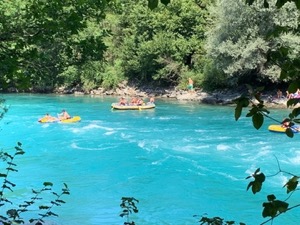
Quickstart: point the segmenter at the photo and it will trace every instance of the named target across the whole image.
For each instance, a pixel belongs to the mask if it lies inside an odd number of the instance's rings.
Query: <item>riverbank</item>
[[[66,90],[62,89],[56,91],[59,93],[66,94],[66,93],[78,95],[90,94],[91,95],[114,96],[118,97],[122,96],[128,98],[134,97],[147,98],[152,97],[166,99],[172,99],[180,101],[194,101],[198,102],[202,104],[219,105],[235,105],[234,100],[240,96],[248,90],[243,89],[237,90],[224,89],[222,90],[216,90],[211,92],[205,91],[201,89],[196,89],[191,92],[187,90],[180,90],[175,87],[169,88],[137,87],[127,85],[124,81],[123,83],[119,84],[117,88],[113,90],[107,90],[100,88],[93,90],[89,93],[85,93],[81,91],[77,90]],[[278,99],[275,93],[265,92],[267,93],[262,93],[261,97],[265,105],[269,108],[287,108],[287,99],[285,98]]]
[[[235,105],[234,100],[238,98],[243,94],[247,93],[247,88],[231,89],[223,89],[211,91],[206,91],[202,89],[198,88],[191,92],[187,90],[182,90],[175,87],[166,88],[158,87],[151,87],[147,86],[141,87],[137,87],[129,84],[125,81],[123,81],[114,89],[109,90],[102,88],[93,89],[89,93],[82,91],[80,87],[70,89],[63,87],[58,88],[53,91],[53,93],[60,94],[88,95],[97,96],[112,96],[129,98],[134,97],[139,97],[144,99],[148,98],[153,97],[157,99],[169,99],[181,101],[194,101],[198,102],[202,104],[219,105]],[[267,91],[262,93],[261,97],[265,104],[267,108],[287,108],[287,98],[283,97],[278,99],[275,91]],[[13,89],[9,92],[19,93],[17,89]],[[36,94],[38,92],[32,91]]]

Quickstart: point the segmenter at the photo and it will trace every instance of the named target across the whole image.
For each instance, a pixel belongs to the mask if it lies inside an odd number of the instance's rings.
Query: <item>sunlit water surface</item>
[[[17,95],[1,95],[9,106],[9,111],[0,122],[1,127],[0,146],[6,149],[15,146],[18,141],[22,142],[26,154],[18,157],[15,162],[18,166],[18,173],[11,173],[10,179],[17,184],[13,193],[8,195],[13,202],[19,203],[32,197],[31,190],[41,188],[44,181],[54,182],[53,189],[59,193],[65,182],[70,189],[71,195],[63,197],[67,204],[52,209],[60,216],[49,218],[51,224],[68,225],[122,225],[127,220],[119,216],[121,210],[120,205],[122,197],[134,197],[140,201],[137,205],[139,212],[129,217],[139,225],[197,225],[202,215],[209,217],[219,216],[227,220],[233,220],[251,225],[267,221],[261,215],[263,202],[267,201],[266,197],[269,193],[276,195],[277,199],[284,200],[288,197],[283,186],[290,176],[283,174],[267,178],[262,191],[254,195],[246,189],[251,179],[244,179],[258,168],[268,176],[275,174],[278,170],[276,155],[282,169],[299,175],[300,157],[299,135],[291,139],[282,134],[269,132],[266,127],[273,122],[267,118],[263,127],[257,131],[253,128],[251,120],[243,115],[237,123],[234,119],[234,108],[202,105],[194,102],[182,102],[157,100],[155,109],[146,111],[112,111],[109,106],[117,98],[101,97],[15,94]],[[72,115],[79,115],[82,119],[80,123],[68,124],[55,123],[49,124],[40,124],[37,120],[47,112],[55,115],[64,108]],[[300,219],[299,209],[297,208],[275,219],[274,224],[296,224]],[[281,119],[287,114],[287,110],[273,110],[271,116]],[[299,195],[297,191],[288,201],[291,206],[299,203]],[[31,212],[23,215],[28,219],[36,216],[37,212],[33,207]]]

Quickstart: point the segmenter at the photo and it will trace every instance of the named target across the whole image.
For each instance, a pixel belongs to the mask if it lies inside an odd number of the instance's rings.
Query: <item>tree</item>
[[[294,2],[299,10],[300,8],[300,1],[298,0],[278,0],[276,1],[276,5],[279,9],[280,8],[288,2]],[[246,0],[246,3],[250,5],[251,5],[256,1],[258,0]],[[264,7],[268,8],[269,6],[269,2],[271,1],[265,0],[264,1]]]
[[[70,66],[75,66],[84,64],[87,60],[101,59],[104,48],[102,41],[101,34],[83,34],[91,22],[95,23],[103,19],[106,2],[94,0],[88,1],[63,1],[55,0],[51,1],[37,0],[21,1],[23,0],[15,0],[13,1],[1,1],[0,6],[0,19],[1,23],[0,30],[0,58],[1,62],[0,69],[0,83],[3,89],[14,87],[25,90],[29,87],[41,86],[53,88],[57,84],[61,83],[65,78],[59,76]]]
[[[114,73],[140,84],[147,84],[151,83],[157,85],[177,85],[182,80],[186,81],[189,75],[202,77],[203,60],[205,53],[203,49],[204,34],[206,30],[208,13],[207,10],[208,1],[176,1],[171,2],[167,7],[160,5],[152,11],[147,7],[147,1],[141,1],[137,4],[133,1],[118,1],[118,3],[108,16],[105,24],[112,36],[105,39],[105,42],[108,47],[105,55],[106,63],[105,73],[113,68],[118,71]]]
[[[274,82],[278,83],[289,78],[282,76],[293,61],[299,61],[298,56],[300,52],[299,41],[299,32],[297,32],[299,12],[293,3],[288,3],[278,10],[273,0],[267,9],[262,7],[262,1],[258,1],[250,7],[243,1],[231,1],[231,2],[220,0],[211,10],[214,20],[214,25],[208,34],[207,43],[207,50],[215,68],[223,75],[225,82],[230,81],[230,85],[235,86],[241,83],[247,83],[252,82],[253,86],[258,82]],[[284,32],[277,33],[281,28]],[[211,75],[208,79],[214,79]],[[295,75],[297,70],[294,70]]]

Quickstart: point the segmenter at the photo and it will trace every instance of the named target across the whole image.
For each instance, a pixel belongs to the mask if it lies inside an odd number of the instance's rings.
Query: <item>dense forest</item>
[[[100,87],[111,90],[124,80],[137,86],[142,85],[185,88],[188,77],[193,78],[195,85],[209,89],[233,87],[246,83],[277,84],[297,79],[300,69],[299,9],[297,9],[297,1],[292,1],[278,7],[276,0],[259,0],[255,1],[235,0],[173,0],[164,4],[160,3],[155,7],[149,7],[152,1],[142,0],[89,1],[57,0],[46,1],[42,0],[2,0],[0,4],[0,79],[1,91],[22,91],[51,92],[60,87],[79,89],[87,93],[93,89]]]

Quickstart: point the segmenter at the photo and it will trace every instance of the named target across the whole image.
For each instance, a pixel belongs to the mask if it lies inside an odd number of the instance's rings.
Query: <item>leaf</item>
[[[263,124],[264,120],[264,116],[260,113],[259,112],[255,114],[254,115],[252,118],[253,126],[258,130]]]
[[[14,148],[18,151],[23,151],[21,150],[23,149],[18,146],[17,146]]]
[[[253,185],[254,181],[253,181],[249,182],[249,183],[247,187],[247,192],[252,185]]]
[[[19,151],[15,153],[17,154],[15,155],[22,155],[26,153],[23,151]]]
[[[237,106],[235,109],[235,120],[237,121],[240,117],[242,113],[242,107],[241,106]]]
[[[300,11],[300,1],[298,0],[294,0],[294,1],[296,5],[298,10],[299,9]]]
[[[152,10],[156,8],[157,8],[158,4],[158,0],[148,0],[148,7]]]
[[[255,0],[246,0],[246,2],[247,4],[252,5],[253,4]]]
[[[293,121],[296,123],[300,123],[300,119],[294,119]]]
[[[253,173],[256,174],[260,172],[260,168],[257,168],[255,172]]]
[[[44,182],[43,185],[46,186],[53,186],[53,183],[51,182]]]
[[[264,0],[264,8],[269,8],[269,2],[268,4],[267,0]]]
[[[247,97],[241,96],[241,97],[234,100],[234,101],[237,105],[235,109],[235,120],[237,121],[240,117],[241,116],[242,110],[243,107],[247,107],[249,104],[249,99]]]
[[[291,193],[290,192],[295,190],[297,188],[298,182],[299,177],[294,176],[294,177],[289,180],[284,186],[285,187],[287,187],[287,193]]]
[[[288,208],[289,204],[283,201],[277,200],[276,200],[273,202],[274,206],[279,213],[286,212]]]
[[[300,115],[300,107],[296,107],[298,108],[294,108],[292,111],[292,115],[295,117],[298,117],[296,116]]]
[[[259,173],[260,171],[259,167],[252,176],[255,180],[250,182],[247,187],[247,192],[251,186],[252,187],[252,191],[254,195],[255,194],[261,190],[262,186],[262,184],[265,180],[265,175],[263,173]]]
[[[279,9],[280,8],[288,1],[286,0],[278,0],[276,1],[276,5]]]
[[[50,216],[54,216],[58,217],[58,215],[50,211],[46,213]]]
[[[268,201],[271,201],[269,202],[276,200],[276,196],[272,194],[267,196]]]
[[[161,0],[161,3],[165,5],[168,5],[170,2],[170,0]]]
[[[296,98],[292,99],[289,99],[287,102],[287,107],[298,105],[296,104],[299,103],[300,101],[300,99]]]
[[[299,83],[295,81],[295,82],[290,83],[288,88],[288,92],[291,93],[292,93],[296,92],[299,87]],[[289,51],[287,49],[283,49],[283,51]],[[286,54],[285,52],[284,54]]]
[[[250,109],[249,113],[245,116],[247,117],[251,117],[257,113],[258,111],[257,107],[253,107],[254,108]]]
[[[263,207],[264,207],[262,214],[262,215],[264,218],[267,217],[272,217],[272,218],[276,216],[277,212],[277,210],[273,207],[272,203],[268,202],[269,203],[263,203]]]
[[[252,186],[252,190],[253,194],[255,194],[260,191],[262,187],[262,183],[257,181],[254,181]]]
[[[294,133],[291,128],[287,128],[285,132],[288,137],[293,138],[294,134]]]
[[[65,201],[58,199],[54,201],[61,203],[67,203]]]
[[[265,180],[265,175],[263,173],[259,173],[261,174],[255,175],[255,180],[261,183],[263,183]]]

